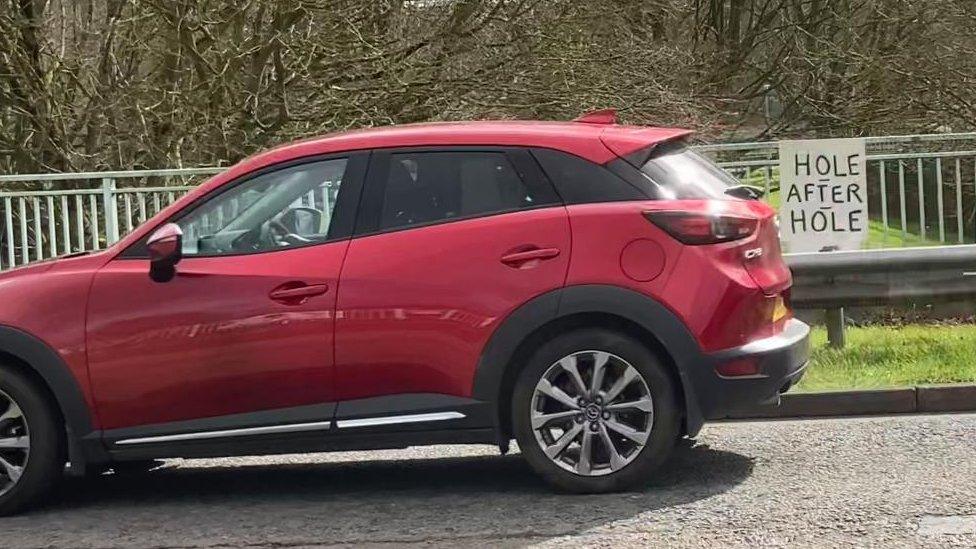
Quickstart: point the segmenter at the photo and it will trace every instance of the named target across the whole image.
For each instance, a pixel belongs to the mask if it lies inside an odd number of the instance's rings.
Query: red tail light
[[[756,232],[759,223],[756,218],[734,215],[710,214],[693,212],[673,211],[649,211],[644,213],[648,220],[684,244],[695,245],[709,244],[732,241],[747,237]]]

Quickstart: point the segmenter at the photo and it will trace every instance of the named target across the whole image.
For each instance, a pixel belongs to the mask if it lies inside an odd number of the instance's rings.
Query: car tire
[[[20,512],[41,500],[56,486],[63,476],[66,459],[63,423],[44,390],[31,380],[15,369],[0,365],[0,424],[0,517]]]
[[[669,456],[678,438],[681,414],[677,404],[675,383],[659,357],[640,342],[625,334],[598,328],[585,328],[558,335],[540,346],[519,374],[512,397],[513,428],[520,450],[534,470],[558,490],[577,493],[597,493],[639,489],[648,483],[653,473]],[[573,363],[578,375],[571,373]],[[603,373],[597,374],[598,365]]]

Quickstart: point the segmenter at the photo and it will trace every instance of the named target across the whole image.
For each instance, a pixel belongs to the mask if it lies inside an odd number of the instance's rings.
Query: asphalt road
[[[518,456],[499,457],[490,447],[455,446],[366,453],[173,462],[168,469],[141,476],[70,480],[51,506],[27,515],[0,519],[0,547],[142,548],[199,547],[293,547],[345,545],[404,546],[525,546],[529,545],[621,547],[890,546],[976,546],[976,415],[937,416],[722,424],[708,425],[693,446],[683,446],[652,486],[637,493],[591,496],[555,495],[539,482]]]

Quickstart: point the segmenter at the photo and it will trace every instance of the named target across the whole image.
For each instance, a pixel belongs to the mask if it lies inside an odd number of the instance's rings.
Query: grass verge
[[[893,387],[943,383],[976,382],[976,325],[930,325],[872,326],[847,329],[847,345],[843,350],[827,347],[826,332],[823,328],[814,328],[812,336],[813,353],[808,371],[796,390],[807,391]]]

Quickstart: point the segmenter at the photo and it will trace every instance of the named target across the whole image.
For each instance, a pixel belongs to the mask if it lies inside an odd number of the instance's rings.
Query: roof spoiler
[[[683,139],[692,134],[692,130],[678,128],[611,126],[602,131],[600,138],[604,145],[616,155],[638,168],[643,165],[657,147],[664,143]]]
[[[693,133],[692,130],[677,128],[647,127],[635,126],[617,126],[617,110],[613,108],[607,108],[588,112],[573,120],[572,122],[609,126],[601,131],[600,138],[604,145],[612,152],[629,163],[639,168],[651,155],[656,147],[662,143],[682,139]]]
[[[581,123],[605,125],[612,125],[617,123],[617,113],[616,109],[610,108],[597,110],[588,112],[573,120],[573,122]]]

